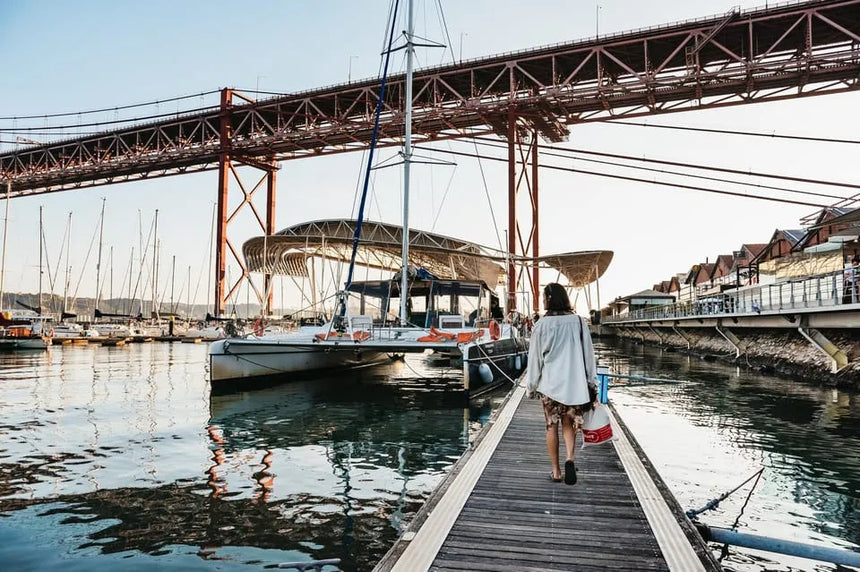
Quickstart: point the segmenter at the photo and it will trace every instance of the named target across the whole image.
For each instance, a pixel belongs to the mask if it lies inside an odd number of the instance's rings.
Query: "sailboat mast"
[[[105,205],[106,199],[103,198],[100,221],[99,240],[98,260],[96,266],[96,301],[95,308],[98,309],[100,305],[101,287],[100,279],[101,275],[102,256],[103,250],[103,231],[104,221]]]
[[[6,248],[8,223],[9,221],[9,206],[11,190],[11,182],[7,181],[6,186],[5,208],[2,253],[2,260],[0,260],[0,308],[3,308],[2,303],[4,290],[5,274]]]
[[[128,281],[128,289],[127,298],[129,301],[129,308],[128,313],[133,312],[134,306],[134,299],[132,299],[132,284],[133,278],[134,256],[135,249],[131,246],[130,260],[129,258]]]
[[[207,285],[206,296],[208,301],[212,293],[212,288],[213,264],[212,262],[214,250],[214,234],[216,223],[217,215],[216,211],[217,203],[213,203],[212,218],[210,229],[209,252],[209,257],[207,271]],[[220,315],[219,307],[220,299],[213,307],[213,313],[216,317]]]
[[[152,290],[152,313],[156,318],[158,314],[156,303],[157,305],[157,293],[158,265],[157,253],[158,243],[158,209],[155,210],[154,225],[153,254]]]
[[[40,206],[39,211],[39,296],[37,306],[39,315],[42,315],[43,280],[43,242],[42,238],[43,234],[43,206]]]
[[[192,314],[191,309],[191,295],[190,291],[191,285],[191,265],[189,265],[188,268],[187,292],[186,295],[186,316],[189,320]]]
[[[113,246],[111,246],[109,255],[110,265],[110,271],[109,292],[109,296],[112,302],[114,299],[113,293],[114,267],[113,250]]]
[[[175,273],[176,257],[177,256],[173,255],[172,260],[171,283],[171,289],[170,312],[175,313],[174,293],[175,281]]]
[[[72,219],[72,211],[69,215],[67,227],[66,256],[66,276],[63,299],[63,307],[62,312],[65,313],[68,309],[67,305],[69,284],[70,284],[70,275],[71,271],[70,256],[71,229]]]
[[[403,220],[402,231],[402,261],[400,295],[400,326],[406,326],[407,320],[408,274],[409,244],[409,207],[410,185],[410,166],[412,151],[412,109],[414,45],[413,40],[414,25],[413,18],[413,1],[409,0],[407,11],[406,56],[407,63],[405,85],[405,100],[404,104],[406,109],[404,149],[403,148],[404,171]]]
[[[139,246],[140,266],[137,283],[139,283],[143,275],[144,265],[144,258],[145,260],[142,233],[142,212],[138,209],[139,221]],[[141,316],[143,313],[143,309],[144,299],[143,301],[145,287],[142,284],[141,289],[141,294],[138,309]],[[138,284],[135,284],[135,295],[136,297]],[[128,290],[131,291],[131,283]]]

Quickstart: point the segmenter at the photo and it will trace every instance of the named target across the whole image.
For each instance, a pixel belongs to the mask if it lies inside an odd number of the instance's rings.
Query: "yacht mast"
[[[191,314],[192,314],[191,309],[191,295],[190,291],[191,283],[191,265],[189,265],[188,268],[187,292],[186,295],[186,318],[190,320]]]
[[[152,286],[152,314],[157,320],[158,316],[157,299],[158,301],[157,292],[158,268],[158,254],[157,250],[158,246],[158,209],[156,209],[154,219],[153,257]]]
[[[103,247],[103,236],[104,216],[106,199],[104,197],[101,211],[99,235],[99,243],[98,258],[96,266],[96,301],[95,308],[98,309],[100,305],[101,291],[100,283],[102,259]]]
[[[414,27],[413,16],[413,1],[409,0],[407,11],[406,54],[405,105],[406,112],[405,121],[405,134],[403,154],[404,170],[403,220],[402,229],[402,260],[400,294],[400,326],[407,326],[408,269],[409,249],[409,206],[410,184],[410,166],[412,151],[412,109],[414,45],[413,38]]]
[[[42,314],[43,281],[42,283],[43,275],[43,239],[42,241],[43,233],[43,206],[40,205],[39,212],[39,285],[38,312],[40,316]]]
[[[171,314],[176,312],[174,300],[175,276],[176,255],[173,255],[172,260],[171,283],[171,288],[170,311]]]
[[[0,260],[0,308],[2,308],[2,302],[4,290],[5,272],[6,248],[8,223],[9,221],[9,207],[11,188],[11,182],[7,181],[6,186],[5,208],[2,253],[2,260]]]
[[[137,287],[140,283],[143,274],[145,257],[143,244],[142,231],[142,213],[140,209],[138,210],[139,228],[139,251],[140,261],[138,277],[134,292],[135,296],[137,295]],[[141,317],[143,313],[144,297],[145,284],[141,286],[141,294],[138,309]],[[131,291],[131,282],[129,286],[129,291]],[[132,251],[132,257],[133,255],[133,249]]]
[[[70,250],[71,234],[72,212],[69,213],[67,228],[66,253],[66,278],[64,287],[63,302],[63,307],[61,315],[62,320],[62,313],[66,313],[68,309],[67,305],[68,301],[68,291],[70,283],[71,266],[70,261]]]
[[[109,292],[109,296],[112,302],[114,300],[113,291],[113,278],[114,270],[113,249],[113,245],[110,248],[109,261],[110,259],[110,273]]]

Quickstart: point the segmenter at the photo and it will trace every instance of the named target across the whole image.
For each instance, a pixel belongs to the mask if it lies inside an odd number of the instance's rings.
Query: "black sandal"
[[[568,485],[574,485],[577,481],[577,477],[575,464],[573,460],[566,460],[564,467],[564,483]]]
[[[549,477],[550,479],[550,481],[557,483],[562,482],[562,477],[557,477],[559,478],[554,477],[553,473],[550,473]]]

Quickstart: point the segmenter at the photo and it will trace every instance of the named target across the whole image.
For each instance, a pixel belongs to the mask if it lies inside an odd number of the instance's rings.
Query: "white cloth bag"
[[[595,403],[593,409],[584,413],[582,430],[583,434],[583,447],[599,444],[615,440],[608,412],[605,406],[600,403]]]

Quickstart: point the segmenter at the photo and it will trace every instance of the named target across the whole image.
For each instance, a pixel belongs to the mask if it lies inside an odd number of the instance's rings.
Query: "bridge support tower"
[[[531,312],[539,312],[541,299],[538,263],[521,262],[522,258],[538,258],[539,251],[538,131],[519,125],[515,107],[511,106],[508,111],[507,133],[508,151],[508,263],[507,305],[506,312],[517,310],[517,295],[531,293]],[[521,211],[518,207],[524,203],[526,207]]]
[[[241,247],[233,244],[228,234],[228,228],[241,212],[249,210],[262,231],[268,236],[275,232],[276,173],[279,167],[274,157],[252,157],[234,151],[232,142],[233,128],[232,110],[234,97],[253,104],[254,101],[229,88],[221,90],[220,117],[220,150],[218,162],[217,228],[214,306],[213,315],[223,315],[228,302],[245,282],[254,290],[256,297],[267,315],[272,312],[272,274],[265,274],[262,287],[258,287],[251,278],[240,251]],[[240,274],[232,284],[227,284],[226,268],[228,260],[228,252],[240,269]],[[266,192],[265,211],[262,217],[254,201],[255,193],[265,187]],[[231,209],[229,191],[232,180],[242,193],[241,201]],[[263,174],[257,178],[243,180],[238,169],[241,165],[250,167]]]

